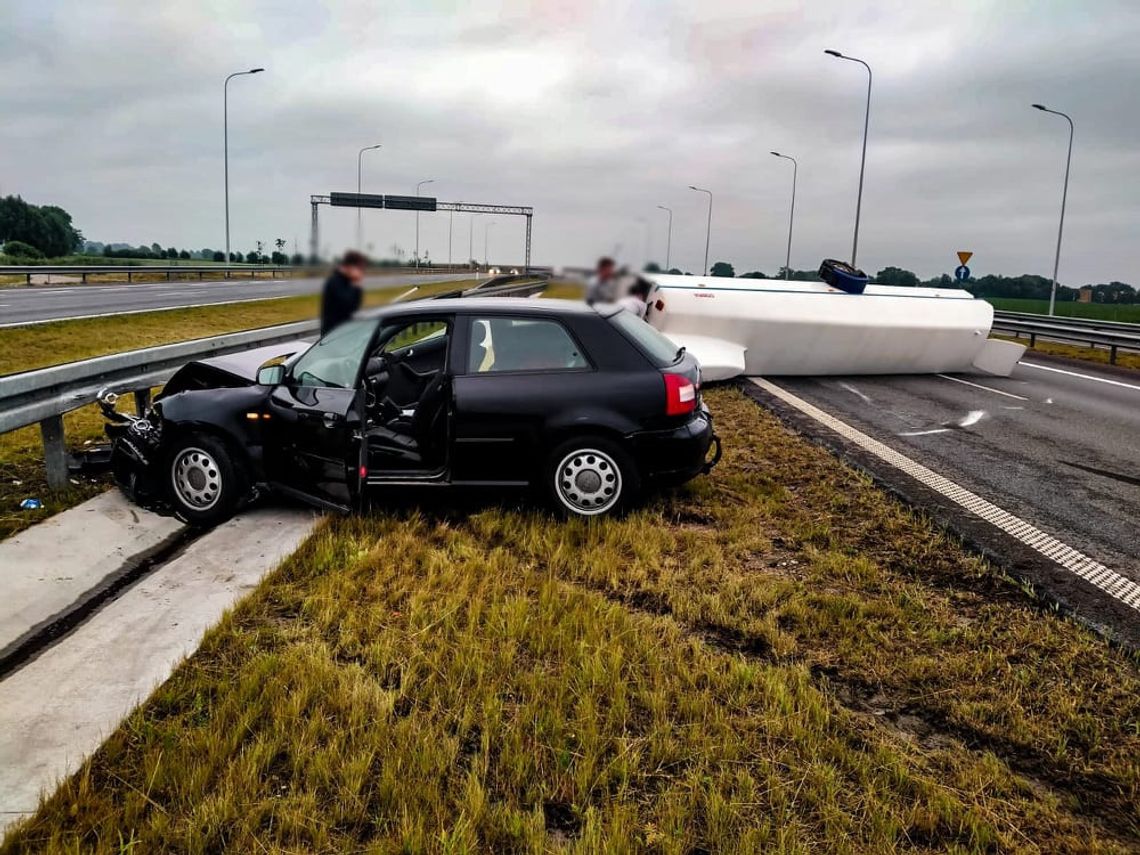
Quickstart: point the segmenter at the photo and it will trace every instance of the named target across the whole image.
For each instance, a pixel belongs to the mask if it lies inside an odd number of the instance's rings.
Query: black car
[[[115,475],[128,494],[140,502],[164,502],[190,523],[210,525],[229,517],[248,496],[265,487],[327,508],[350,510],[385,492],[409,485],[540,486],[564,513],[590,516],[629,504],[647,485],[684,482],[713,466],[720,453],[710,414],[702,402],[697,361],[629,311],[566,301],[483,297],[427,300],[395,305],[341,326],[311,346],[266,348],[189,363],[173,376],[143,419],[114,412],[112,395],[105,402]]]

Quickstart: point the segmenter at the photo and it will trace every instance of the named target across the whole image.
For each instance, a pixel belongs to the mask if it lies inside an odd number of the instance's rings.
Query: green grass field
[[[621,518],[560,523],[523,500],[464,508],[380,509],[364,517],[332,518],[207,636],[204,643],[2,847],[2,852],[643,852],[688,854],[750,852],[1127,852],[1140,848],[1140,672],[1137,661],[1033,602],[1024,592],[822,450],[791,433],[737,390],[728,387],[707,394],[727,451],[714,473]]]
[[[1140,304],[1109,304],[1066,302],[1055,303],[1056,316],[1117,321],[1135,323],[1140,323]],[[997,310],[1043,314],[1048,314],[1048,300],[1000,298],[986,298]]]

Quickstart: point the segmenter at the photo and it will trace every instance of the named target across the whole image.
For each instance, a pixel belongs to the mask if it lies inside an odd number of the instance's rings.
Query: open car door
[[[359,383],[362,366],[376,327],[374,319],[348,322],[327,335],[295,361],[290,367],[284,381],[273,389],[267,401],[266,441],[264,447],[266,471],[272,486],[282,492],[318,505],[348,511],[357,504],[360,480],[363,392]]]

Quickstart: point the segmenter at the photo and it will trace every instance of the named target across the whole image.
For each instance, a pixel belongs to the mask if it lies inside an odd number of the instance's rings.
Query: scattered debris
[[[39,510],[43,508],[43,504],[42,501],[36,498],[26,498],[20,502],[20,508],[24,510]]]

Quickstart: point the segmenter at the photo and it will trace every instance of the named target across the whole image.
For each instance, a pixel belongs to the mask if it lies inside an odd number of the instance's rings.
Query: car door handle
[[[339,414],[330,412],[324,412],[322,418],[322,422],[325,428],[333,428],[340,420]]]

